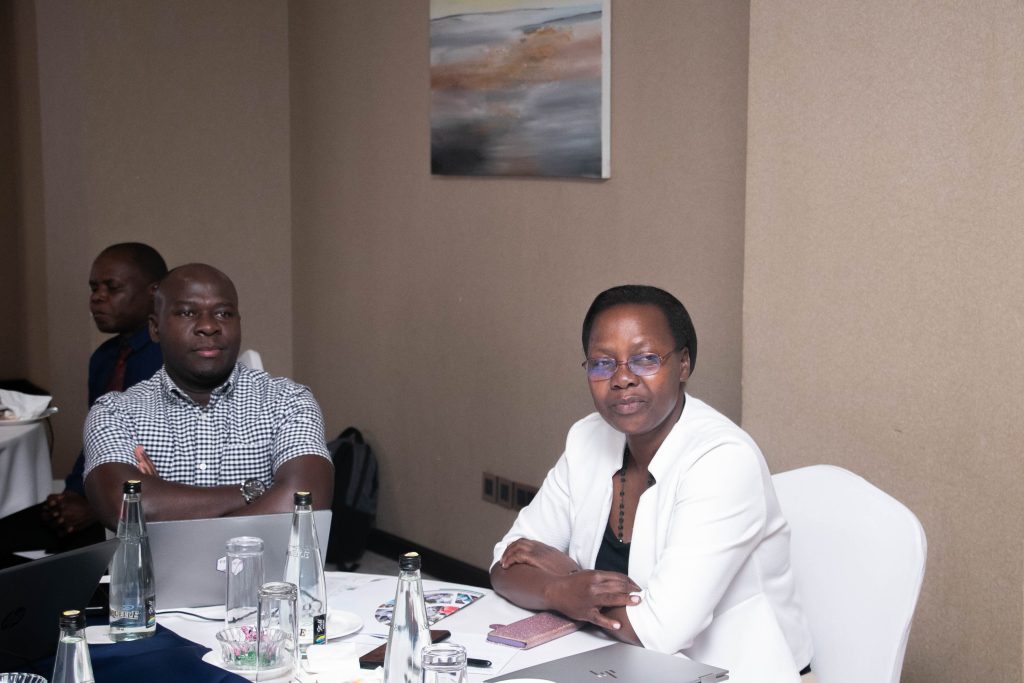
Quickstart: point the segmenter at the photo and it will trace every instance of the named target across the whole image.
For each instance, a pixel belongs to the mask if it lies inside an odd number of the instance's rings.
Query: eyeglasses
[[[650,376],[655,374],[660,370],[665,358],[682,349],[675,349],[663,355],[652,353],[639,354],[631,356],[625,361],[620,361],[607,357],[586,359],[581,365],[587,370],[588,379],[592,381],[600,381],[609,380],[615,373],[619,366],[626,365],[633,374],[641,376]]]

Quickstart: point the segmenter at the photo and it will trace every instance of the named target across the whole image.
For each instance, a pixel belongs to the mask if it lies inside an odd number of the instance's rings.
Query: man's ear
[[[151,313],[148,318],[149,326],[149,332],[151,340],[156,343],[159,343],[159,330],[158,325],[157,318],[155,314]]]

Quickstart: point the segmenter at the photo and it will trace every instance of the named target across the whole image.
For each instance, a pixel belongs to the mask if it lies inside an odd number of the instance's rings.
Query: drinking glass
[[[439,643],[426,646],[422,652],[422,683],[467,683],[467,660],[466,649],[461,645],[453,643]]]
[[[297,589],[295,585],[287,582],[269,582],[262,585],[258,591],[256,681],[266,681],[278,678],[293,678],[297,672],[298,641],[297,598]]]
[[[226,627],[256,626],[258,606],[258,590],[264,582],[263,555],[264,544],[261,538],[249,536],[234,537],[227,541],[226,548],[227,552],[225,570],[226,580],[225,623]]]

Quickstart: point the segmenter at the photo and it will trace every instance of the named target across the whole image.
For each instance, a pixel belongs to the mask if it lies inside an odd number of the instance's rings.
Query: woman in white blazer
[[[592,303],[583,323],[584,366],[596,411],[570,428],[564,452],[529,506],[522,510],[512,528],[495,547],[491,578],[494,589],[512,602],[529,609],[557,611],[573,619],[589,621],[623,641],[729,668],[731,681],[766,683],[811,680],[812,640],[802,614],[789,562],[789,529],[780,512],[765,461],[755,442],[729,419],[684,391],[696,359],[696,336],[686,308],[673,295],[652,286],[628,285],[605,290]]]

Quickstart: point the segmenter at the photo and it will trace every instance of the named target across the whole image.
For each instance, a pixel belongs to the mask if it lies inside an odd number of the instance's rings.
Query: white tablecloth
[[[45,427],[43,421],[30,424],[17,426],[11,425],[0,425],[0,517],[6,516],[22,509],[43,501],[52,490],[52,471]]]
[[[466,646],[469,657],[490,660],[495,664],[491,669],[469,668],[470,681],[476,683],[500,674],[606,645],[614,641],[592,630],[580,631],[525,651],[486,642],[486,635],[493,624],[506,624],[533,614],[513,605],[488,589],[430,580],[424,580],[424,589],[428,591],[449,588],[458,588],[484,593],[485,597],[434,624],[432,628],[449,630],[452,634],[450,641]],[[357,653],[362,654],[382,644],[385,640],[374,635],[387,635],[388,627],[376,621],[374,614],[377,607],[394,597],[397,578],[360,574],[329,572],[328,577],[329,610],[342,610],[356,614],[363,622],[362,628],[339,642],[354,644]],[[214,635],[223,627],[223,622],[206,622],[182,615],[158,614],[158,623],[193,641],[212,648],[215,656],[219,651]],[[223,607],[189,609],[190,611],[210,616],[223,614]],[[319,647],[331,647],[334,641],[329,625],[328,636],[333,642]],[[88,641],[95,642],[91,633]],[[215,661],[209,654],[207,661]]]

